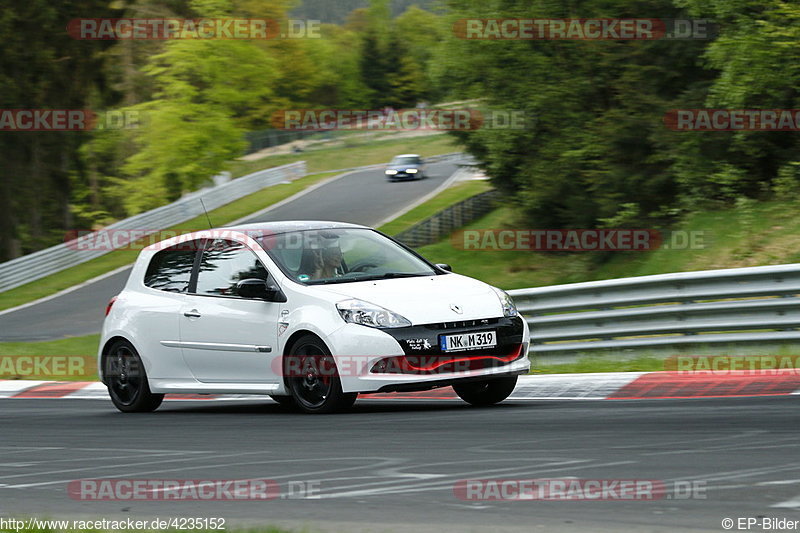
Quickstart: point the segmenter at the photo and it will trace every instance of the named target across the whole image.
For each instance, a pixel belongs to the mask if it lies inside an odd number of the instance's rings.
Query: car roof
[[[225,226],[217,229],[240,231],[245,232],[264,231],[274,234],[298,231],[327,229],[354,228],[369,229],[365,226],[349,223],[330,221],[306,220],[291,220],[287,221],[259,222],[247,224],[238,224],[234,226]]]
[[[417,154],[402,154],[394,157],[394,158],[409,157],[421,157]]]

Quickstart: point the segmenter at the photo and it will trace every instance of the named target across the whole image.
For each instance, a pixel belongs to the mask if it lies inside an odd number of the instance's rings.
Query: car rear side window
[[[186,292],[188,289],[199,241],[191,241],[168,248],[158,252],[152,257],[144,278],[144,284],[151,288],[171,292]]]
[[[217,239],[207,245],[203,252],[198,274],[196,293],[202,295],[227,296],[238,297],[237,283],[246,279],[259,279],[267,281],[268,277],[268,272],[252,250],[238,242],[221,239]]]

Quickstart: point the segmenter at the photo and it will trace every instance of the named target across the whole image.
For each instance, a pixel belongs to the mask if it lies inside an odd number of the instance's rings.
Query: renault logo
[[[462,308],[459,305],[455,304],[450,304],[450,306],[451,310],[459,314],[462,314],[463,312]]]

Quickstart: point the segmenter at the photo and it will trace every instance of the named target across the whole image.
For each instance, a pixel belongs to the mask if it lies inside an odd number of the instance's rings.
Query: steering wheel
[[[364,262],[366,263],[359,264],[348,270],[351,272],[364,272],[364,271],[377,268],[378,265],[374,263],[368,262]]]

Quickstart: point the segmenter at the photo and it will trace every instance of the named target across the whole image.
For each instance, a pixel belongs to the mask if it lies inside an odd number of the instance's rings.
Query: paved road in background
[[[429,178],[421,181],[390,183],[385,180],[382,170],[369,170],[353,173],[314,190],[294,201],[282,205],[262,215],[246,220],[251,222],[282,220],[317,219],[339,221],[375,226],[387,217],[409,205],[433,191],[457,170],[457,166],[452,163],[429,164]],[[130,271],[126,269],[111,276],[58,297],[14,312],[0,315],[0,341],[39,341],[86,335],[99,332],[102,324],[103,312],[108,301],[123,288]]]
[[[58,519],[79,516],[99,518],[220,517],[233,521],[341,531],[434,531],[615,532],[721,531],[721,519],[760,516],[800,519],[800,413],[797,396],[687,400],[608,401],[511,401],[494,408],[472,408],[456,400],[358,400],[352,412],[328,416],[311,416],[286,412],[272,402],[167,402],[154,414],[128,415],[118,413],[107,400],[0,400],[0,515],[44,515]],[[319,482],[318,499],[281,499],[265,502],[96,502],[72,500],[65,491],[70,480],[100,478],[161,479],[274,479],[285,492],[289,481]],[[460,479],[522,478],[662,480],[670,489],[676,481],[701,483],[703,499],[662,499],[654,501],[576,501],[467,502],[454,497],[453,484]]]

